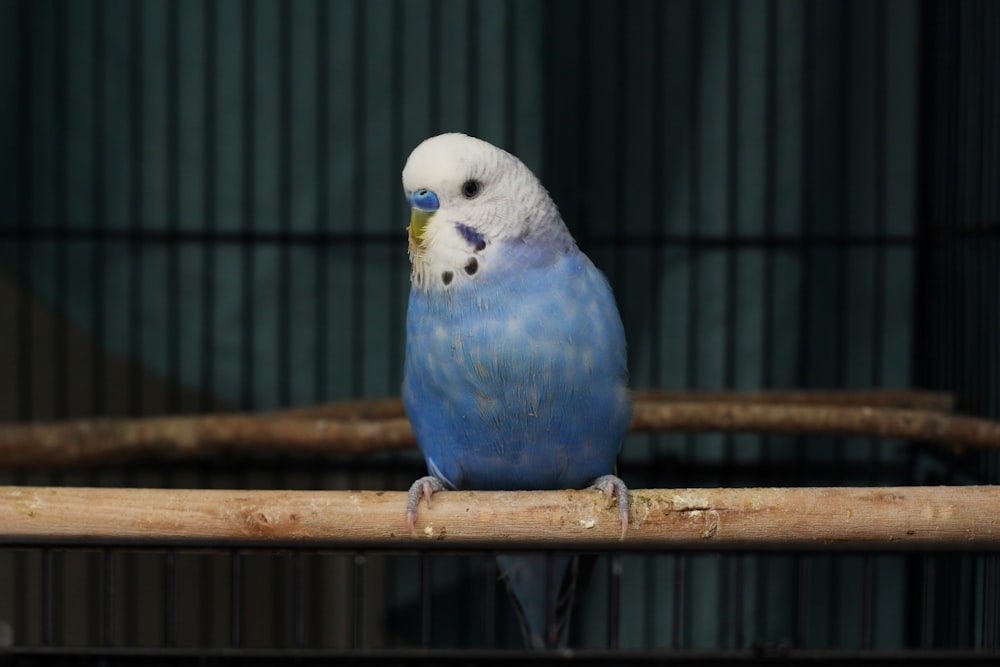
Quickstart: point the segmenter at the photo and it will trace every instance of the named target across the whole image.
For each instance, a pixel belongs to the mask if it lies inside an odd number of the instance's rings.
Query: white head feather
[[[411,275],[415,285],[426,288],[435,285],[445,288],[456,283],[435,279],[450,271],[456,279],[474,279],[488,271],[491,260],[490,246],[503,241],[575,245],[548,193],[530,170],[515,156],[485,141],[459,133],[448,133],[427,139],[412,151],[402,172],[403,187],[408,195],[421,190],[429,190],[437,196],[438,206],[417,239],[410,237]],[[475,250],[468,235],[472,232],[482,236],[487,247]],[[474,250],[476,259],[476,272],[465,271]]]

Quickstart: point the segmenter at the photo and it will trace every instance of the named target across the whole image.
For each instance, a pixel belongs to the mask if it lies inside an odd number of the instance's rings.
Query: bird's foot
[[[621,531],[620,540],[624,540],[628,529],[629,512],[628,489],[622,480],[616,476],[610,475],[604,475],[594,480],[588,488],[595,489],[603,491],[606,497],[606,507],[610,508],[613,497],[617,502],[622,529]],[[411,488],[411,497],[413,492]]]
[[[416,480],[411,486],[408,493],[406,512],[407,524],[411,534],[414,535],[414,526],[416,519],[416,513],[417,507],[421,499],[426,499],[427,506],[430,507],[431,496],[436,492],[447,489],[441,479],[433,476],[425,476]]]

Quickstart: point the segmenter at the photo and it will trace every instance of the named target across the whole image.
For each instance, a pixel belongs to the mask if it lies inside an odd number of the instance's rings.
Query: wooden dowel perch
[[[421,503],[414,535],[409,534],[404,517],[404,492],[188,490],[51,487],[0,487],[0,543],[30,543],[32,539],[216,541],[235,540],[267,545],[276,541],[351,546],[381,543],[418,546],[417,540],[438,540],[452,544],[569,542],[599,545],[618,544],[620,528],[616,509],[605,507],[603,494],[594,491],[444,492],[434,495],[431,508]],[[768,546],[778,548],[811,547],[937,547],[1000,548],[1000,487],[777,488],[667,489],[631,491],[631,520],[625,545],[675,547]]]
[[[302,452],[357,455],[415,445],[413,435],[399,399],[380,399],[261,413],[257,415],[240,414],[142,418],[73,420],[52,423],[0,424],[0,467],[39,467],[101,465],[139,460],[202,458],[229,452],[245,454]],[[859,392],[777,392],[721,393],[637,391],[632,432],[746,432],[847,435],[924,440],[959,447],[1000,448],[1000,422],[947,414],[954,402],[949,395],[909,391],[871,390]]]

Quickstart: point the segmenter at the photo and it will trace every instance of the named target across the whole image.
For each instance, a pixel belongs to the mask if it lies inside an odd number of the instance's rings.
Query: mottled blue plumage
[[[517,158],[478,139],[452,134],[429,139],[412,152],[403,173],[404,188],[412,208],[409,231],[412,283],[408,307],[403,402],[431,474],[412,485],[406,514],[412,530],[419,500],[441,489],[515,490],[581,488],[591,485],[617,497],[623,534],[628,521],[625,485],[611,473],[630,415],[624,331],[608,281],[576,245],[545,190]],[[529,647],[565,647],[570,611],[578,581],[579,559],[572,557],[500,556],[498,562],[514,601]]]
[[[630,405],[624,382],[626,372],[624,333],[608,282],[577,247],[552,248],[507,241],[495,251],[505,262],[481,281],[461,283],[449,291],[410,290],[403,401],[430,470],[453,489],[545,489],[580,488],[612,470],[621,439],[630,417]]]

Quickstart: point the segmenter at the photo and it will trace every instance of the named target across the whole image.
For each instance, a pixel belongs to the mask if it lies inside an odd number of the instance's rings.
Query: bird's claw
[[[612,497],[617,501],[622,528],[620,538],[620,540],[624,540],[628,529],[629,512],[628,489],[622,480],[616,476],[610,475],[604,475],[594,480],[588,488],[603,491],[606,498],[606,507],[611,508]]]
[[[430,507],[431,497],[435,492],[445,490],[445,485],[439,478],[432,476],[425,476],[416,480],[411,486],[408,493],[406,512],[407,525],[412,536],[413,534],[417,508],[421,500],[425,499],[428,507]]]

